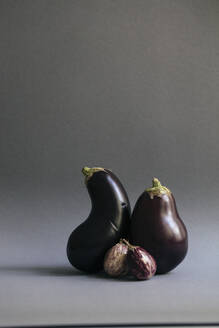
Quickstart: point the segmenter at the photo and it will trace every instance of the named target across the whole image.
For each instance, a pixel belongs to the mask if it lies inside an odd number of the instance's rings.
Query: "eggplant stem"
[[[121,238],[120,241],[121,242],[127,245],[129,249],[133,249],[136,247],[132,245],[126,240],[127,239]]]
[[[152,181],[152,186],[151,188],[147,188],[146,190],[149,194],[151,199],[153,199],[155,195],[156,196],[160,197],[165,194],[170,194],[171,192],[167,187],[163,186],[162,185],[160,181],[156,178],[154,177]]]
[[[105,171],[105,169],[100,167],[96,167],[90,168],[86,166],[82,168],[82,173],[83,173],[85,177],[85,181],[87,182],[92,176],[95,172],[101,171]]]

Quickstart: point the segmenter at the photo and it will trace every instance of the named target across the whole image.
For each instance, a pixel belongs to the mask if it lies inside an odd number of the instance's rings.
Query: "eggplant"
[[[126,192],[123,186],[117,177],[108,169],[96,167],[92,168],[84,167],[81,172],[85,175],[85,182],[91,201],[92,207],[88,218],[75,229],[71,234],[68,240],[67,247],[67,256],[70,263],[79,270],[91,273],[97,272],[103,269],[104,257],[106,251],[119,241],[121,237],[127,236],[129,229],[131,212],[130,203]]]
[[[186,228],[178,213],[174,197],[171,191],[167,188],[161,185],[160,181],[155,177],[152,182],[153,184],[152,188],[146,189],[140,196],[135,204],[131,219],[130,232],[130,240],[132,244],[141,246],[153,256],[157,264],[157,274],[161,274],[166,273],[174,269],[178,265],[180,264],[187,254],[188,246],[188,236]]]

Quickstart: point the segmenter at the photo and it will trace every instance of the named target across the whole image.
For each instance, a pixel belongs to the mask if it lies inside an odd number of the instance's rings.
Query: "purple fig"
[[[128,246],[128,251],[127,260],[129,268],[129,272],[135,277],[139,280],[147,280],[151,278],[156,272],[157,267],[154,259],[146,250],[141,247],[132,245],[124,239],[121,240]]]
[[[127,256],[128,252],[128,246],[121,241],[108,250],[105,255],[104,260],[104,271],[109,275],[113,277],[118,277],[126,275],[128,272]]]

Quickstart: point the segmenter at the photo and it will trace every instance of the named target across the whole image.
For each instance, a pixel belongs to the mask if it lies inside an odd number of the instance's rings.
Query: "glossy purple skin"
[[[187,253],[188,245],[188,239],[186,227],[180,218],[177,210],[175,200],[172,193],[159,196],[155,196],[152,200],[149,194],[145,190],[136,202],[131,219],[130,238],[130,242],[135,245],[139,245],[148,251],[154,258],[157,264],[157,273],[161,274],[166,273],[172,270],[183,260]]]
[[[157,269],[156,263],[154,259],[146,250],[138,246],[133,249],[129,250],[128,255],[128,261],[130,273],[134,276],[139,280],[146,280],[151,278],[156,272],[156,267]]]
[[[120,239],[128,234],[130,222],[130,216],[131,212],[129,200],[126,192],[118,177],[112,172],[106,169],[102,171],[95,172],[89,179],[86,184],[91,200],[92,206],[91,211],[87,219],[78,226],[71,234],[68,240],[67,247],[67,256],[70,263],[79,270],[91,273],[97,272],[103,269],[104,256],[108,249],[117,243]]]

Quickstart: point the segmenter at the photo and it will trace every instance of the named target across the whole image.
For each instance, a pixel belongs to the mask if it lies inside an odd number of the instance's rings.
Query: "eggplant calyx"
[[[92,176],[95,172],[101,171],[105,171],[105,169],[100,167],[96,167],[90,168],[86,166],[82,168],[82,172],[85,176],[85,181],[87,182]]]
[[[156,178],[153,178],[152,182],[152,186],[151,188],[147,188],[146,190],[149,194],[151,199],[153,199],[155,195],[156,196],[160,197],[165,194],[171,194],[171,192],[167,187],[163,186],[162,185],[160,181]]]

